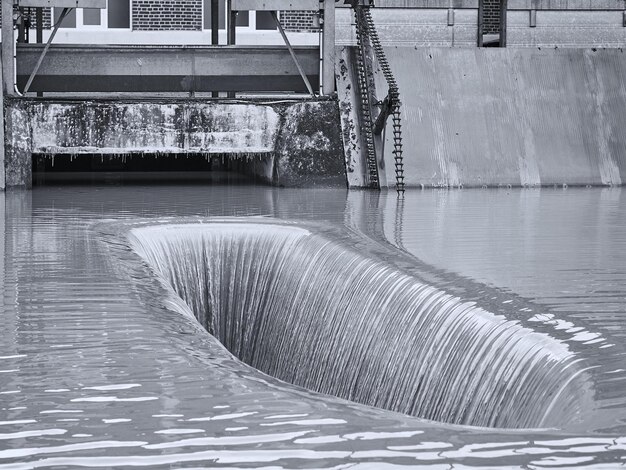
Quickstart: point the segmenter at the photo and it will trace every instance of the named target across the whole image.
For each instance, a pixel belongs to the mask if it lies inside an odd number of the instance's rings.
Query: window
[[[276,23],[272,15],[272,12],[268,11],[256,11],[256,30],[276,30],[277,28]]]
[[[64,19],[60,26],[62,28],[76,28],[77,10],[73,8]],[[56,25],[60,18],[63,10],[62,8],[54,8],[54,24]]]
[[[90,8],[84,8],[83,11],[83,24],[91,26],[97,26],[101,25],[102,18],[101,17],[101,13],[100,9]]]
[[[108,7],[104,9],[84,8],[72,9],[63,21],[60,28],[80,28],[91,29],[95,28],[126,29],[130,28],[130,0],[108,0]],[[57,22],[64,8],[54,7],[54,22]]]
[[[108,0],[108,13],[107,11],[108,28],[130,28],[130,0]]]

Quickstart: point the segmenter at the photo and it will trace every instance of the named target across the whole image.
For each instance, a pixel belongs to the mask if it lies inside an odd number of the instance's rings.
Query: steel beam
[[[102,9],[106,8],[106,0],[17,0],[18,7],[42,7],[49,8],[47,7],[68,8],[93,8]]]
[[[147,92],[274,91],[308,92],[287,48],[277,46],[222,46],[218,47],[196,46],[152,46],[70,45],[50,45],[48,53],[32,83],[31,90],[45,92]],[[23,87],[31,74],[43,49],[42,45],[21,43],[18,47],[17,75],[18,87]],[[297,54],[302,68],[313,87],[319,86],[319,49],[315,46],[298,46],[293,48]]]
[[[14,48],[15,42],[13,20],[13,0],[2,0],[2,6],[2,70],[3,92],[7,95],[15,95],[14,84],[14,75],[15,71],[14,62]]]
[[[285,10],[292,11],[301,11],[320,10],[320,5],[319,0],[232,0],[232,9],[235,11],[244,11],[248,10],[281,11]]]
[[[323,44],[322,47],[323,52],[322,71],[323,94],[327,96],[335,92],[335,0],[324,0]]]

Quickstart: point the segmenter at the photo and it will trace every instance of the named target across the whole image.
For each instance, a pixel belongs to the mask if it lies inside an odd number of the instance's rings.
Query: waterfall
[[[453,296],[380,259],[373,258],[344,242],[296,225],[247,220],[143,227],[133,229],[129,235],[132,247],[182,298],[209,332],[242,361],[281,380],[322,393],[381,408],[448,423],[507,428],[556,427],[579,420],[590,394],[584,371],[566,344]]]

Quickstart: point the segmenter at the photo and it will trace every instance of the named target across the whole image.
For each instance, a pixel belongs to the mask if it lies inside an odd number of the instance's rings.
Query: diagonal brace
[[[313,98],[315,95],[311,85],[299,62],[291,45],[277,16],[276,11],[271,12],[273,18],[286,45],[293,60],[306,86],[308,91]]]
[[[65,18],[70,12],[73,8],[64,8],[61,14],[59,19],[54,26],[53,30],[38,60],[30,76],[22,93],[25,95],[28,91],[42,63],[45,56],[48,51],[51,44],[61,24]]]

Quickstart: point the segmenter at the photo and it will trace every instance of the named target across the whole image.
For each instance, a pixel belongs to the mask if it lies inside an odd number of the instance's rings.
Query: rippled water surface
[[[3,245],[0,356],[0,468],[95,467],[360,468],[498,466],[534,468],[583,466],[609,468],[626,464],[626,193],[619,189],[410,191],[400,203],[393,194],[328,190],[291,190],[249,186],[53,186],[0,195],[0,239]],[[425,372],[441,367],[447,374],[430,377],[416,408],[431,400],[434,418],[446,421],[452,396],[463,398],[463,377],[490,372],[489,382],[475,379],[479,391],[498,383],[475,408],[498,414],[492,398],[511,393],[511,377],[528,378],[546,388],[555,375],[537,373],[536,362],[563,374],[556,401],[543,415],[554,417],[545,429],[510,429],[463,426],[426,420],[318,394],[272,378],[237,360],[193,318],[193,300],[193,295],[169,287],[178,278],[159,271],[130,235],[183,227],[215,227],[218,221],[231,230],[236,223],[262,230],[278,226],[309,232],[315,243],[289,239],[290,251],[265,257],[275,263],[280,258],[285,275],[276,285],[292,286],[300,270],[284,264],[297,257],[312,284],[325,277],[330,295],[321,305],[319,288],[294,292],[313,326],[316,312],[325,316],[345,284],[352,293],[345,305],[360,305],[363,321],[356,325],[344,323],[355,316],[331,317],[314,328],[349,324],[345,334],[366,340],[366,347],[345,350],[356,364],[365,351],[410,350],[427,358],[455,330],[454,345],[472,350],[471,357],[455,359],[455,350],[438,354],[450,362],[424,361]],[[356,387],[336,387],[347,374],[337,374],[337,382],[317,379],[329,365],[318,359],[334,333],[332,327],[317,341],[311,329],[290,347],[276,367],[275,357],[247,358],[248,352],[258,350],[231,333],[238,328],[229,323],[225,337],[214,331],[239,357],[280,378],[323,392],[379,405],[376,376],[405,383],[406,373],[391,370],[355,375]],[[191,254],[199,242],[144,238],[141,242],[170,267]],[[409,323],[425,312],[438,322],[415,329],[427,339],[443,336],[424,352],[412,347]],[[207,247],[226,243],[231,251],[256,242],[257,254],[275,245],[276,236],[233,246],[222,230]],[[231,272],[233,285],[252,273],[242,251],[240,269]],[[281,300],[258,312],[293,312],[285,307],[289,294],[279,289]],[[407,298],[406,308],[394,307],[393,323],[376,314]],[[275,333],[263,337],[265,353],[277,337],[283,349],[290,343]],[[214,309],[232,291],[222,285],[219,303],[206,303]],[[408,317],[402,317],[418,300],[428,302]],[[500,357],[519,358],[530,351],[527,361],[497,362]],[[302,316],[294,316],[293,331],[300,332]],[[540,349],[528,342],[537,337]]]

